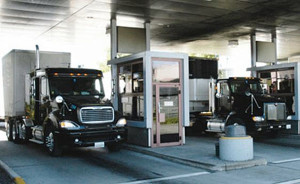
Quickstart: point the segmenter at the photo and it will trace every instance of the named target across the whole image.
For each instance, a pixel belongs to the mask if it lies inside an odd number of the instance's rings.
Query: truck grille
[[[267,120],[285,120],[286,118],[286,108],[285,103],[265,103],[264,105],[265,115]]]
[[[112,107],[84,107],[80,109],[80,119],[82,123],[104,123],[113,122],[114,120],[114,111]]]

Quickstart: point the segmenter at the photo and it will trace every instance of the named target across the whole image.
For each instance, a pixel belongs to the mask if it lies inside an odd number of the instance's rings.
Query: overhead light
[[[233,47],[235,47],[239,45],[238,40],[228,40],[228,46]]]

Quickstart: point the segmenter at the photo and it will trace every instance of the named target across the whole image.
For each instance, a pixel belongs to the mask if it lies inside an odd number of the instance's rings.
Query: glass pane
[[[143,63],[141,62],[139,63],[122,65],[118,66],[118,70],[119,72],[118,76],[119,90],[119,105],[120,109],[118,109],[122,112],[126,119],[130,120],[139,121],[143,121],[144,119],[144,107],[143,84]]]
[[[157,121],[156,114],[156,86],[153,86],[153,122],[152,127],[153,131],[152,129],[153,133],[153,143],[156,144],[157,142],[157,135],[156,137],[157,131],[157,123],[156,119]]]
[[[179,98],[178,94],[179,91],[177,87],[160,87],[159,92],[160,90],[159,103],[159,107],[160,135],[160,142],[162,143],[179,142]]]
[[[140,63],[132,65],[132,70],[133,86],[133,93],[136,93],[143,92],[143,63]]]
[[[120,66],[119,69],[119,93],[121,94],[125,94],[132,93],[132,76],[131,65],[126,65],[124,66]]]
[[[285,100],[288,115],[294,115],[295,113],[295,93],[294,82],[295,84],[294,77],[294,69],[286,69],[288,70],[272,71],[266,71],[259,73],[259,77],[263,78],[262,79],[262,83],[264,83],[264,91],[268,92],[269,93],[273,96],[277,96]]]
[[[153,82],[165,82],[171,83],[169,82],[174,82],[178,83],[179,81],[179,64],[178,62],[160,61],[153,61]]]

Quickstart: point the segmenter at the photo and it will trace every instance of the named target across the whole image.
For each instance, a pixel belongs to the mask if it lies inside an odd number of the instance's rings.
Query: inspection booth
[[[262,83],[264,83],[263,89],[271,95],[273,96],[282,98],[286,102],[286,106],[288,117],[288,119],[292,120],[291,123],[292,126],[290,130],[285,130],[289,133],[296,134],[300,134],[300,120],[299,122],[300,116],[300,95],[299,97],[300,87],[299,83],[300,81],[300,62],[293,62],[292,63],[288,63],[271,65],[259,67],[253,67],[248,69],[248,71],[254,71],[258,77],[262,79]]]
[[[117,109],[126,117],[128,124],[128,143],[149,147],[157,147],[164,146],[181,145],[185,143],[185,127],[189,125],[189,104],[188,71],[188,55],[181,53],[174,53],[146,51],[141,53],[136,54],[116,59],[111,60],[107,63],[112,66],[112,98],[114,106]]]

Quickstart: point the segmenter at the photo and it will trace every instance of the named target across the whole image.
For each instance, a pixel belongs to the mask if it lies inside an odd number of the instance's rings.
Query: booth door
[[[182,144],[182,138],[181,140],[182,135],[181,108],[181,103],[180,86],[177,84],[156,84],[155,87],[154,96],[155,104],[154,109],[153,136],[153,142],[154,146],[159,146],[178,145]]]

